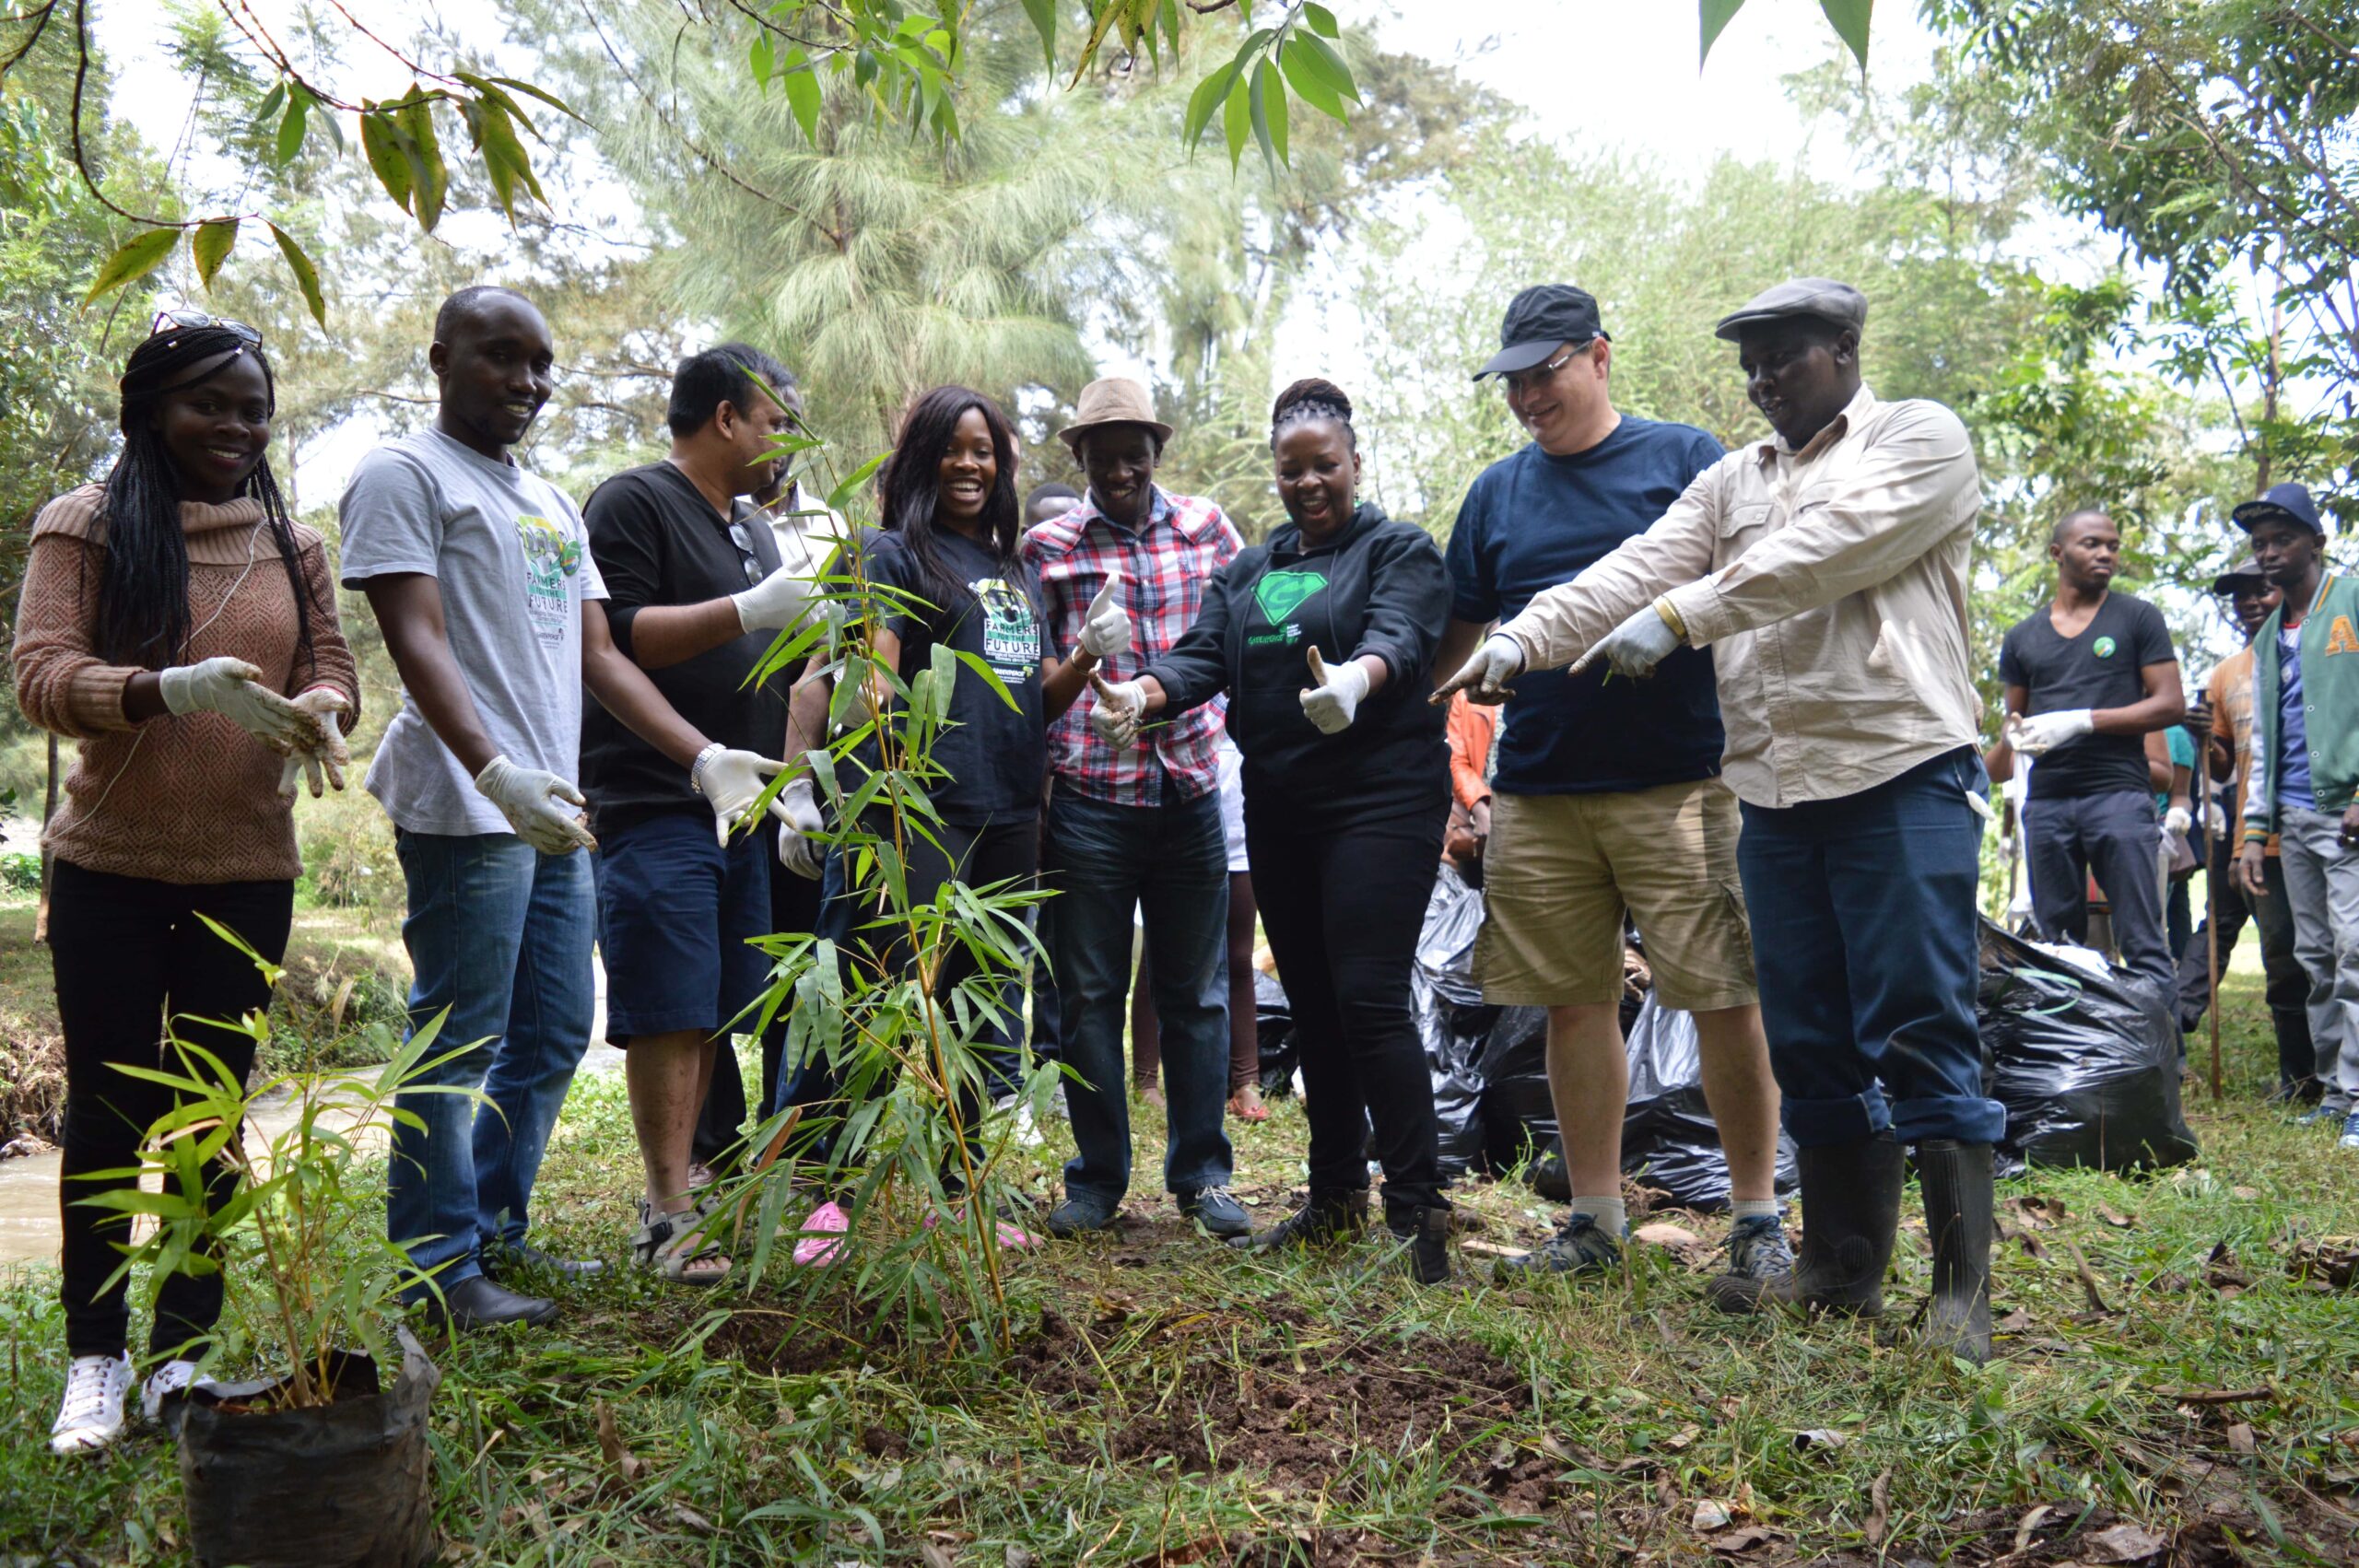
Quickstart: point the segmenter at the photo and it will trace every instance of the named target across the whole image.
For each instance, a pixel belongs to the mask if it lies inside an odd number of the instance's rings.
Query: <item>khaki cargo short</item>
[[[1495,796],[1485,862],[1485,917],[1473,953],[1474,974],[1487,1003],[1508,1005],[1600,1005],[1618,1002],[1623,991],[1623,923],[1625,908],[1636,923],[1661,1003],[1696,1012],[1754,1004],[1757,1000],[1750,937],[1735,856],[1741,819],[1735,797],[1719,779],[1709,779],[1632,791],[1595,794]]]

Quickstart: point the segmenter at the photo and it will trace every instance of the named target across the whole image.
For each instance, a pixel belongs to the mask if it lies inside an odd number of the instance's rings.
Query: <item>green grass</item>
[[[1724,1222],[1672,1213],[1700,1245],[1635,1247],[1626,1281],[1503,1290],[1472,1278],[1444,1292],[1414,1289],[1374,1241],[1276,1265],[1240,1258],[1182,1229],[1164,1200],[1134,1195],[1123,1232],[1013,1264],[1017,1349],[1003,1359],[962,1350],[956,1329],[870,1321],[834,1290],[689,1293],[617,1272],[574,1293],[556,1330],[469,1340],[443,1351],[434,1432],[447,1561],[464,1563],[1309,1563],[2357,1562],[2359,1303],[2288,1270],[2297,1245],[2359,1233],[2359,1159],[2262,1104],[2271,1058],[2254,977],[2231,976],[2227,1017],[2231,1097],[2220,1109],[2189,1088],[2201,1160],[2148,1179],[2045,1171],[2008,1184],[1996,1287],[2003,1357],[1975,1370],[1855,1325],[1720,1318],[1699,1297]],[[0,1285],[8,1393],[0,1419],[0,1562],[181,1563],[179,1484],[170,1448],[147,1430],[95,1463],[57,1463],[42,1446],[63,1363],[52,1275],[35,1270]],[[542,1181],[541,1219],[560,1248],[619,1258],[636,1164],[618,1078],[579,1082]],[[1296,1190],[1305,1132],[1297,1106],[1285,1102],[1270,1125],[1238,1129],[1240,1189],[1270,1218]],[[1549,1212],[1517,1186],[1461,1187],[1476,1242],[1515,1246],[1541,1235]],[[1904,1236],[1885,1329],[1906,1327],[1928,1283],[1921,1228]],[[1027,1179],[1046,1195],[1062,1153],[1053,1136]],[[1152,1188],[1160,1123],[1145,1115],[1142,1186]],[[619,1468],[598,1440],[602,1407],[630,1462]],[[2224,1405],[2185,1400],[2203,1391],[2259,1394]]]

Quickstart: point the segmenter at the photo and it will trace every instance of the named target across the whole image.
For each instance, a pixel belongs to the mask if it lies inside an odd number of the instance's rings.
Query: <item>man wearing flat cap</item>
[[[2229,787],[2226,811],[2215,801],[2207,832],[2212,919],[2198,930],[2180,965],[2179,1015],[2183,1030],[2193,1033],[2212,1002],[2210,947],[2216,934],[2218,971],[2224,974],[2248,920],[2259,932],[2266,976],[2266,997],[2276,1038],[2280,1066],[2279,1096],[2316,1099],[2315,1054],[2306,1010],[2309,981],[2294,953],[2294,932],[2276,838],[2264,844],[2264,896],[2254,897],[2240,887],[2235,872],[2255,731],[2252,695],[2255,639],[2283,597],[2248,554],[2216,578],[2211,587],[2247,646],[2214,667],[2200,708],[2190,711],[2189,723],[2207,738],[2202,762],[2216,783]]]
[[[2326,526],[2306,487],[2287,482],[2235,509],[2232,518],[2248,532],[2258,566],[2284,596],[2253,641],[2255,733],[2238,869],[2238,884],[2256,896],[2267,895],[2266,842],[2278,838],[2283,887],[2294,918],[2296,954],[2310,982],[2307,1009],[2322,1099],[2313,1119],[2336,1129],[2342,1147],[2359,1153],[2359,582],[2325,569]]]
[[[1767,1059],[1736,863],[1738,802],[1720,778],[1724,737],[1710,652],[1684,648],[1672,652],[1648,684],[1553,670],[1525,674],[1506,709],[1484,837],[1485,916],[1473,960],[1486,1003],[1547,1009],[1546,1063],[1572,1191],[1568,1219],[1543,1246],[1500,1266],[1507,1274],[1546,1272],[1619,1277],[1625,1221],[1620,1171],[1628,1066],[1620,1025],[1625,914],[1637,925],[1661,1002],[1695,1016],[1707,1096],[1728,1157],[1732,1211],[1729,1273],[1757,1283],[1789,1280],[1794,1264],[1774,1192],[1778,1098]],[[1474,376],[1497,379],[1530,443],[1486,469],[1472,485],[1448,542],[1453,612],[1435,668],[1455,670],[1496,620],[1514,616],[1646,530],[1724,454],[1707,431],[1619,414],[1609,395],[1614,349],[1592,296],[1567,285],[1538,285],[1518,293],[1504,314],[1500,350]]]
[[[1223,1238],[1250,1233],[1250,1218],[1229,1189],[1233,1155],[1223,1124],[1229,1073],[1227,949],[1228,860],[1218,796],[1219,708],[1206,704],[1115,743],[1093,723],[1099,699],[1088,692],[1050,730],[1050,790],[1044,868],[1058,895],[1043,911],[1050,963],[1062,1003],[1060,1053],[1080,1080],[1065,1085],[1076,1153],[1065,1168],[1065,1196],[1046,1221],[1052,1234],[1065,1237],[1114,1226],[1133,1169],[1122,1039],[1137,909],[1160,1031],[1168,1122],[1164,1179],[1181,1213]],[[1082,647],[1099,657],[1105,682],[1124,682],[1167,653],[1200,613],[1207,582],[1243,548],[1240,535],[1214,501],[1166,493],[1153,476],[1173,427],[1156,419],[1146,387],[1126,378],[1104,378],[1083,389],[1072,421],[1059,432],[1088,478],[1084,499],[1026,534],[1021,555],[1037,570],[1059,654]],[[1110,607],[1129,612],[1121,635],[1109,642],[1098,637]]]
[[[1982,1095],[1976,1009],[1978,857],[1986,782],[1976,747],[1980,718],[1968,660],[1967,574],[1979,479],[1966,432],[1953,412],[1927,401],[1883,402],[1862,384],[1858,356],[1867,301],[1848,284],[1805,277],[1769,289],[1719,323],[1775,437],[1731,452],[1692,484],[1650,528],[1502,626],[1445,687],[1496,701],[1524,671],[1605,662],[1620,677],[1646,679],[1682,646],[1711,649],[1726,735],[1725,777],[1743,804],[1738,860],[1785,1124],[1800,1149],[1804,1226],[1799,1267],[1789,1283],[1760,1290],[1723,1276],[1710,1293],[1728,1311],[1783,1301],[1848,1314],[1878,1314],[1904,1187],[1903,1143],[1916,1144],[1934,1263],[1928,1340],[1966,1357],[1988,1357],[1993,1143],[2004,1131],[2004,1107]]]

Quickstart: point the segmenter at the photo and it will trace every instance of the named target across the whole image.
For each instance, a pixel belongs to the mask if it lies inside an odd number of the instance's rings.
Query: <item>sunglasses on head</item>
[[[217,328],[230,332],[242,345],[258,349],[262,345],[262,335],[256,328],[242,322],[217,318],[198,310],[184,308],[165,310],[158,313],[151,327],[151,336],[177,330]]]

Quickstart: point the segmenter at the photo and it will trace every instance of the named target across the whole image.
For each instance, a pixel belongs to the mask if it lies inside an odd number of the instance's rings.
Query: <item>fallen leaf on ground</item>
[[[1892,1473],[1888,1470],[1879,1475],[1872,1484],[1870,1494],[1871,1513],[1863,1526],[1863,1537],[1866,1544],[1872,1549],[1879,1547],[1884,1539],[1889,1525],[1889,1483]]]
[[[2019,1554],[2025,1551],[2038,1527],[2056,1512],[2052,1505],[2041,1504],[2031,1508],[2019,1522],[2013,1537],[2013,1553]]]
[[[2232,1451],[2244,1455],[2255,1454],[2257,1446],[2253,1429],[2248,1423],[2237,1422],[2228,1425],[2225,1433],[2226,1440]]]
[[[1696,1246],[1701,1240],[1696,1234],[1681,1226],[1665,1222],[1655,1222],[1637,1227],[1632,1234],[1633,1239],[1654,1246],[1674,1248]]]
[[[1691,1422],[1684,1426],[1680,1431],[1661,1440],[1660,1445],[1674,1452],[1688,1446],[1702,1431],[1698,1424]]]
[[[2034,1328],[2034,1318],[2027,1309],[2019,1307],[2007,1313],[1993,1324],[1994,1331],[2019,1334]]]
[[[1700,1533],[1721,1529],[1731,1523],[1731,1515],[1725,1505],[1715,1501],[1704,1500],[1696,1504],[1691,1521],[1692,1528]]]
[[[2257,1189],[2248,1186],[2236,1186],[2231,1188],[2232,1197],[2237,1199],[2250,1201],[2259,1199],[2260,1194]]]
[[[708,1519],[684,1504],[675,1503],[672,1508],[673,1517],[684,1526],[699,1533],[710,1535],[715,1533],[715,1527]]]
[[[2117,1564],[2137,1564],[2161,1553],[2167,1545],[2167,1537],[2147,1527],[2125,1521],[2083,1538],[2075,1544],[2075,1551],[2093,1562]]]
[[[921,1556],[927,1568],[956,1568],[956,1552],[950,1549],[931,1541],[921,1543]]]
[[[1780,1533],[1767,1527],[1755,1525],[1744,1527],[1710,1538],[1708,1544],[1714,1552],[1730,1555],[1739,1555],[1755,1550],[1778,1539]]]
[[[595,1407],[596,1435],[603,1457],[616,1477],[626,1484],[633,1482],[645,1471],[645,1464],[622,1444],[613,1410],[601,1400]]]
[[[2135,1215],[2125,1216],[2107,1205],[2099,1204],[2095,1206],[2097,1214],[2104,1223],[2116,1228],[2124,1229],[2131,1228],[2136,1223]]]

